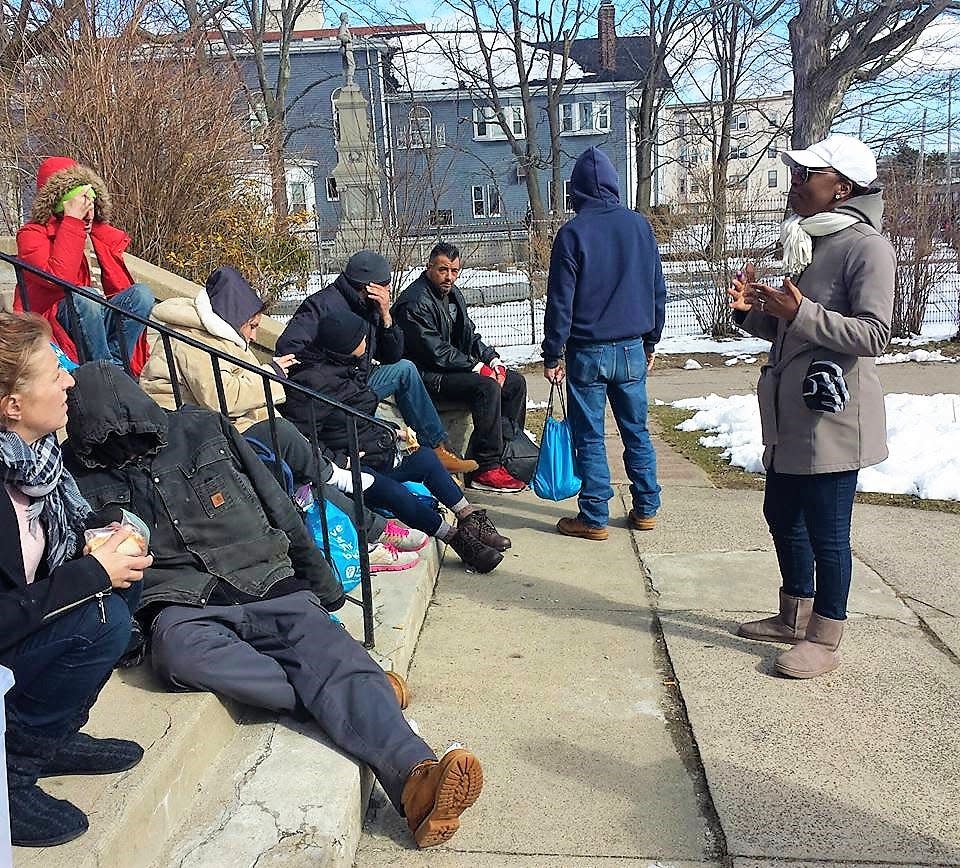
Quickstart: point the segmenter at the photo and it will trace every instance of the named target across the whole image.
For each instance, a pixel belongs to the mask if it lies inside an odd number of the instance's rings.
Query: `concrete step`
[[[147,749],[138,767],[118,776],[50,778],[42,786],[53,795],[71,800],[89,814],[90,830],[76,841],[52,849],[15,849],[15,864],[21,868],[141,868],[172,865],[233,866],[252,864],[261,853],[274,849],[274,859],[259,865],[306,864],[304,850],[310,853],[311,864],[350,866],[353,860],[373,775],[329,746],[317,728],[223,702],[209,693],[169,693],[146,666],[115,672],[93,710],[88,732],[135,739]],[[376,648],[372,654],[383,666],[406,674],[439,570],[439,550],[431,544],[421,554],[421,563],[414,569],[374,576]],[[349,604],[339,613],[352,635],[362,639],[362,609]],[[268,825],[250,823],[251,812],[267,818]],[[277,860],[286,846],[293,847],[291,861]],[[239,854],[251,848],[260,848],[248,863]]]

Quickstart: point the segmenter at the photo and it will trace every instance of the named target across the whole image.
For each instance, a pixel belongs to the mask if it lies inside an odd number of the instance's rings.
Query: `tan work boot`
[[[401,709],[407,709],[410,699],[410,690],[404,678],[397,672],[391,670],[384,672],[394,691]]]
[[[597,541],[602,541],[608,539],[608,531],[606,527],[596,527],[588,525],[578,517],[573,518],[565,517],[559,520],[556,526],[558,531],[564,535]]]
[[[737,631],[737,635],[751,640],[772,642],[797,643],[804,639],[805,631],[813,610],[813,598],[802,598],[788,595],[780,588],[780,609],[778,615],[741,624]]]
[[[479,760],[470,752],[460,747],[447,752],[439,761],[430,760],[422,762],[411,771],[404,786],[401,799],[408,825],[419,847],[424,848],[439,845],[449,840],[459,828],[459,818],[462,812],[474,804],[483,788],[483,775]]]
[[[832,671],[839,667],[841,660],[838,649],[843,633],[844,621],[825,618],[814,612],[811,616],[806,629],[805,639],[777,657],[774,668],[780,673],[793,678],[802,679],[812,678]]]
[[[443,466],[449,473],[456,474],[460,474],[471,473],[477,470],[479,466],[477,462],[471,459],[462,458],[456,455],[447,445],[443,443],[435,447],[434,451]]]
[[[635,510],[631,509],[628,516],[629,525],[632,529],[640,531],[646,531],[654,529],[656,525],[656,516],[650,516],[646,517],[638,515]]]

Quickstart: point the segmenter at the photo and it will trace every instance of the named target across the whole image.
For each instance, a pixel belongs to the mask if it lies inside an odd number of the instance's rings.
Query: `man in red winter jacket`
[[[122,258],[131,238],[126,233],[110,224],[111,200],[104,181],[92,169],[66,157],[49,157],[40,164],[37,176],[37,191],[31,211],[31,219],[17,233],[18,256],[23,260],[73,285],[95,288],[114,304],[129,312],[148,317],[156,300],[146,286],[134,282]],[[109,309],[78,295],[74,296],[79,334],[72,330],[65,295],[61,287],[25,271],[23,275],[30,310],[50,321],[56,343],[75,361],[79,361],[76,340],[83,340],[86,360],[107,360],[123,365],[124,351],[136,377],[149,356],[143,326],[134,320],[119,316]],[[15,297],[14,310],[24,310],[19,293]]]

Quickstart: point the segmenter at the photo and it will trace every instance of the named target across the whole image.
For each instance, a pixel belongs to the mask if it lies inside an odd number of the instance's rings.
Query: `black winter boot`
[[[12,843],[16,846],[43,847],[63,844],[83,834],[88,828],[87,816],[70,802],[52,797],[36,785],[41,770],[55,754],[63,739],[62,735],[51,736],[25,726],[14,719],[9,719],[6,735],[8,783]]]
[[[454,536],[449,540],[449,544],[459,556],[467,568],[480,573],[488,573],[497,567],[504,557],[500,552],[481,541],[476,534],[475,527],[461,523],[458,527]]]
[[[62,743],[53,758],[43,766],[40,777],[48,777],[62,775],[95,775],[119,773],[130,769],[137,765],[143,757],[144,752],[142,747],[134,741],[112,738],[95,738],[83,732],[77,732]]]
[[[510,548],[512,544],[510,539],[500,534],[488,515],[486,509],[476,509],[459,521],[460,526],[467,525],[475,530],[475,534],[481,542],[501,552],[505,551]]]

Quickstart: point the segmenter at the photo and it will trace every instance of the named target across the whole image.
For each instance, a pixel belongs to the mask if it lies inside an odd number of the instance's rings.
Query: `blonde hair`
[[[0,313],[0,400],[23,388],[31,373],[30,367],[33,355],[52,340],[52,334],[50,324],[40,316],[30,313]]]

